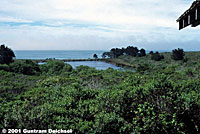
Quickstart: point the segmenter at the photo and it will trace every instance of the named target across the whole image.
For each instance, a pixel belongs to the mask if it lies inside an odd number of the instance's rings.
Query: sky
[[[164,50],[169,51],[176,48],[182,48],[188,51],[200,51],[200,26],[195,28],[189,27],[179,31],[178,28],[178,24],[176,21],[179,16],[191,6],[193,0],[0,0],[0,44],[5,44],[14,50],[109,50],[112,48],[119,47],[136,46],[139,48],[144,48],[147,50]]]

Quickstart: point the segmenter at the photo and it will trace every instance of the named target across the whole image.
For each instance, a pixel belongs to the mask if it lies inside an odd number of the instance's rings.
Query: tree
[[[131,56],[135,56],[133,57],[137,56],[137,55],[139,51],[137,47],[129,46],[128,46],[125,51],[126,54]]]
[[[103,60],[105,57],[106,59],[107,53],[107,52],[104,52],[102,55]]]
[[[183,49],[178,48],[178,49],[173,50],[172,53],[172,57],[171,55],[172,59],[177,60],[183,60],[184,58],[184,56],[185,54]]]
[[[94,54],[93,57],[95,59],[99,58],[98,57],[97,54]]]
[[[13,51],[9,48],[4,45],[1,45],[0,48],[0,64],[8,64],[13,62],[13,57],[15,57],[15,55]]]
[[[149,52],[150,56],[151,55],[155,53],[152,51]]]
[[[114,58],[114,54],[111,52],[105,52],[102,54],[102,58],[106,58],[106,57],[110,58]]]
[[[122,49],[117,48],[113,48],[110,50],[111,54],[112,52],[114,57],[112,58],[117,58],[122,55],[124,54],[122,53],[124,53]]]
[[[141,56],[146,56],[146,52],[145,49],[142,48],[140,51]]]

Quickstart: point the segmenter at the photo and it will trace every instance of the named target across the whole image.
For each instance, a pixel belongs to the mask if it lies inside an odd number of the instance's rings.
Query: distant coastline
[[[14,51],[17,59],[33,59],[31,60],[40,59],[45,59],[49,58],[54,59],[52,58],[59,59],[91,59],[93,58],[93,54],[97,54],[99,58],[100,58],[103,52],[106,52],[102,50],[18,50]]]

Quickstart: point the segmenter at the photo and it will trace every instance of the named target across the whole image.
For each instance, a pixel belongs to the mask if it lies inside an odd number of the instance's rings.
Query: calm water
[[[97,54],[100,59],[102,54],[102,53],[106,51],[85,50],[81,50],[65,51],[58,50],[58,51],[53,50],[55,51],[44,50],[46,51],[14,51],[15,55],[16,55],[16,59],[45,59],[49,58],[64,59],[84,59],[93,58],[93,55],[96,54]]]
[[[86,66],[93,67],[99,70],[105,70],[109,68],[117,69],[121,69],[121,68],[116,66],[112,64],[107,63],[99,61],[82,61],[78,62],[65,62],[69,64],[74,68],[76,68],[78,66],[82,65]]]
[[[81,51],[75,50],[73,51],[14,51],[15,55],[16,55],[16,59],[45,59],[49,58],[64,59],[88,59],[88,58],[92,59],[94,54],[97,54],[100,59],[102,54],[102,53],[106,51],[92,51],[94,50],[86,51],[87,50]],[[78,62],[78,61],[76,62],[66,62],[71,65],[72,65],[73,68],[76,68],[78,66],[83,65],[96,68],[96,69],[100,70],[104,70],[108,68],[119,69],[121,68],[114,65],[107,63],[99,61],[84,61]]]

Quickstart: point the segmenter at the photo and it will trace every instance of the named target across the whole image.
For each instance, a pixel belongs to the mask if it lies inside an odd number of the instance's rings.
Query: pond
[[[77,61],[73,62],[65,62],[69,64],[74,68],[78,67],[76,66],[81,66],[82,65],[96,68],[98,70],[105,70],[109,68],[112,68],[117,70],[118,69],[123,69],[120,67],[118,67],[112,64],[107,63],[99,61]]]

